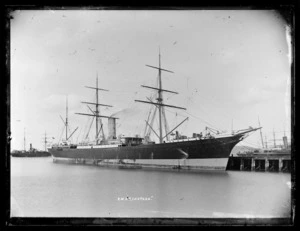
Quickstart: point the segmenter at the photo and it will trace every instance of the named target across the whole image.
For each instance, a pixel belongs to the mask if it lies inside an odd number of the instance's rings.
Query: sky
[[[228,132],[257,126],[259,117],[264,141],[270,142],[269,146],[274,143],[273,130],[277,144],[281,144],[284,131],[290,140],[291,134],[291,44],[290,29],[276,11],[268,10],[130,10],[48,10],[18,10],[11,13],[10,29],[11,95],[11,149],[24,150],[24,135],[27,150],[31,142],[36,149],[44,149],[45,132],[49,144],[57,142],[65,136],[63,132],[64,126],[62,119],[66,118],[66,98],[68,98],[68,110],[69,134],[78,127],[72,138],[72,142],[81,142],[87,135],[92,118],[74,113],[90,113],[89,109],[82,101],[95,102],[95,91],[84,86],[95,87],[97,75],[100,88],[110,91],[99,91],[99,103],[111,105],[114,107],[101,107],[100,111],[102,115],[113,115],[117,117],[117,135],[143,135],[147,118],[151,105],[138,103],[133,100],[144,100],[155,94],[154,90],[142,88],[141,85],[157,87],[158,71],[145,65],[158,66],[158,57],[160,49],[162,67],[175,73],[162,72],[162,87],[180,94],[163,93],[164,103],[186,108],[187,110],[165,108],[170,130],[187,117],[190,118],[177,129],[180,133],[188,136],[204,131],[206,126]],[[239,144],[255,147],[261,147],[260,132],[256,131]],[[93,140],[94,124],[92,126],[89,139]],[[102,119],[107,135],[107,119]],[[158,125],[158,118],[152,126],[156,129]]]

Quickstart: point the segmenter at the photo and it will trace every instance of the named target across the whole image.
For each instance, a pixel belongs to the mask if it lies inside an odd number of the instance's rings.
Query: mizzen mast
[[[186,108],[179,107],[171,105],[165,104],[163,104],[163,97],[162,92],[166,92],[175,94],[179,94],[176,92],[163,89],[162,88],[162,83],[161,72],[163,71],[171,73],[175,73],[174,72],[166,69],[161,68],[161,58],[160,49],[159,52],[159,66],[157,67],[149,65],[145,65],[151,68],[158,69],[158,88],[142,85],[141,84],[142,87],[151,89],[156,90],[158,91],[158,95],[157,102],[152,102],[150,99],[149,101],[135,100],[137,102],[146,103],[155,105],[158,109],[159,115],[159,142],[162,143],[163,143],[164,135],[163,137],[162,130],[162,126],[163,120],[162,122],[162,117],[164,117],[165,124],[165,128],[167,128],[167,121],[165,117],[165,114],[164,107],[168,107],[186,110]],[[168,131],[166,131],[166,135],[167,133],[166,138],[168,134]]]
[[[68,96],[66,96],[66,116],[65,121],[62,117],[61,115],[60,117],[65,126],[66,130],[66,137],[65,141],[68,141],[78,128],[78,127],[71,133],[72,134],[68,136],[68,127],[69,129],[68,122]],[[46,133],[45,134],[46,136]]]

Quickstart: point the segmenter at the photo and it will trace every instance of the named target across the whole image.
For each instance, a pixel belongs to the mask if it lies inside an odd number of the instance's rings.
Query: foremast
[[[159,139],[159,143],[163,143],[163,139],[166,137],[173,131],[184,122],[189,118],[187,118],[183,121],[171,131],[171,132],[167,131],[167,126],[168,127],[166,118],[165,113],[164,107],[168,107],[186,110],[186,108],[179,107],[171,105],[164,104],[163,101],[163,96],[162,92],[166,92],[175,94],[179,94],[176,92],[164,89],[162,89],[162,83],[161,72],[163,71],[171,73],[175,73],[172,71],[161,68],[161,59],[160,48],[159,50],[159,65],[158,67],[147,65],[145,65],[151,68],[158,69],[158,88],[147,86],[141,85],[142,87],[151,89],[156,90],[158,91],[158,95],[157,102],[153,102],[151,99],[147,98],[148,100],[149,101],[135,100],[137,102],[152,104],[154,105],[158,108],[159,116],[159,135],[155,132],[151,125],[146,121],[147,124],[156,135]],[[164,118],[166,136],[163,136],[163,128],[162,123]],[[153,115],[153,119],[154,118],[156,111],[155,111]]]

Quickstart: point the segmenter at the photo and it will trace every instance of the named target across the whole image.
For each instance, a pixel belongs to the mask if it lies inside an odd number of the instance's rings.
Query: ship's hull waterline
[[[147,159],[133,160],[122,160],[123,163],[115,159],[111,159],[101,160],[94,161],[89,159],[81,159],[59,158],[53,158],[53,162],[57,163],[80,164],[95,165],[105,167],[113,167],[123,169],[142,169],[140,168],[147,169],[176,169],[192,171],[225,171],[228,162],[228,158],[219,158],[197,159],[191,159],[187,160],[183,159],[166,159],[156,160],[152,159],[146,160]]]
[[[54,148],[49,149],[54,162],[65,161],[73,163],[95,164],[101,166],[109,166],[113,167],[130,168],[134,166],[141,168],[163,168],[172,169],[195,170],[214,170],[225,171],[230,153],[233,148],[243,137],[243,135],[236,135],[234,136],[220,138],[200,139],[189,141],[164,143],[160,144],[152,144],[133,146],[107,147],[103,146],[100,148],[62,148]]]

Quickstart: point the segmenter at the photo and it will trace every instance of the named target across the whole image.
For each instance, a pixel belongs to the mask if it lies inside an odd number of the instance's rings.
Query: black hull
[[[52,155],[48,152],[26,152],[24,153],[11,153],[11,156],[16,157],[48,157]]]
[[[113,159],[180,159],[184,158],[189,159],[221,158],[228,158],[232,149],[241,139],[243,135],[238,135],[234,136],[221,138],[216,138],[178,142],[174,142],[158,144],[153,144],[133,146],[108,147],[106,148],[88,148],[84,149],[74,148],[54,148],[48,149],[52,156],[57,158],[90,159],[96,160]]]

